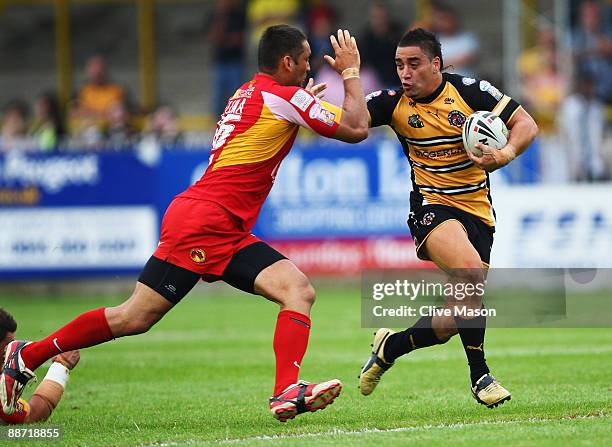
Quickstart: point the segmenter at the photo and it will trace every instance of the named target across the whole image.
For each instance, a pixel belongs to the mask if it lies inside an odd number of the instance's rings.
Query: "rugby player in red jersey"
[[[0,408],[0,425],[9,424],[19,424],[41,422],[48,419],[61,399],[71,370],[76,366],[80,358],[78,350],[59,354],[55,357],[45,377],[35,390],[30,400],[20,399],[14,403],[12,414],[8,415]],[[4,352],[6,346],[14,340],[17,324],[13,317],[5,310],[0,307],[0,352]]]
[[[324,136],[348,142],[359,142],[367,137],[368,117],[362,86],[359,77],[360,58],[355,39],[345,30],[330,38],[336,57],[325,56],[326,60],[343,79],[345,98],[341,109],[321,101],[316,96],[323,86],[301,88],[306,79],[311,51],[305,36],[300,30],[286,25],[268,27],[260,40],[258,52],[259,73],[240,87],[230,99],[217,125],[209,166],[202,178],[172,201],[163,219],[159,246],[142,271],[132,296],[120,306],[94,310],[83,314],[46,338],[36,342],[14,341],[7,346],[4,365],[0,379],[0,400],[5,413],[10,414],[26,383],[35,376],[33,371],[48,359],[60,353],[92,346],[120,337],[146,332],[191,290],[201,278],[207,281],[222,280],[239,289],[265,297],[280,306],[273,343],[276,360],[275,389],[269,403],[272,416],[281,421],[294,418],[297,414],[323,409],[339,395],[342,386],[338,379],[316,384],[298,380],[299,369],[307,347],[311,323],[309,315],[316,294],[307,277],[290,261],[251,233],[261,207],[271,189],[280,164],[291,148],[300,126],[308,128]]]

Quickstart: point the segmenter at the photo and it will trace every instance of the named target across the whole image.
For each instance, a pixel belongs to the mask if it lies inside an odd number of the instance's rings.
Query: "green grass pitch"
[[[475,403],[469,392],[467,364],[457,336],[445,345],[417,351],[399,360],[372,396],[362,397],[357,388],[357,374],[369,351],[372,330],[360,328],[359,291],[358,287],[319,287],[309,350],[302,366],[302,378],[312,381],[340,378],[345,388],[334,404],[323,411],[301,416],[282,425],[271,417],[266,402],[272,390],[274,370],[272,339],[277,307],[263,299],[221,288],[205,294],[195,291],[147,334],[123,339],[83,351],[81,363],[73,373],[62,403],[45,426],[63,427],[63,440],[48,445],[87,446],[309,445],[342,446],[451,445],[455,446],[584,445],[612,445],[612,329],[489,329],[486,354],[492,371],[513,394],[512,400],[492,411]],[[28,298],[3,296],[0,305],[11,311],[19,321],[19,338],[38,339],[85,310],[121,302],[123,297],[90,297]],[[3,445],[19,445],[17,440]]]

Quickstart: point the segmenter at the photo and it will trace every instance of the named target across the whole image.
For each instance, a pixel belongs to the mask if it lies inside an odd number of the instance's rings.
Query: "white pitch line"
[[[274,435],[262,435],[243,438],[229,438],[218,440],[205,440],[189,439],[178,441],[173,441],[161,442],[144,445],[143,447],[170,447],[196,445],[206,445],[215,444],[219,445],[228,444],[232,444],[249,443],[257,441],[270,441],[294,439],[296,440],[324,436],[358,436],[370,434],[377,434],[407,432],[437,429],[459,429],[468,427],[506,425],[511,425],[524,423],[531,424],[577,420],[584,420],[610,417],[611,415],[604,413],[588,415],[582,415],[571,417],[568,416],[559,418],[533,418],[518,420],[482,421],[471,423],[460,423],[416,426],[389,428],[390,429],[367,428],[356,430],[333,429],[329,431],[298,434]]]
[[[428,425],[404,427],[391,428],[387,429],[367,428],[359,430],[351,430],[335,429],[324,432],[289,435],[265,435],[242,438],[225,439],[214,442],[217,444],[231,444],[248,443],[256,441],[271,441],[289,439],[298,439],[325,436],[359,436],[367,434],[391,433],[416,431],[438,429],[457,429],[474,426],[497,425],[508,425],[526,423],[536,424],[541,423],[575,420],[581,420],[608,417],[606,413],[596,415],[585,415],[573,417],[551,418],[531,418],[522,420],[490,421],[483,421],[471,423],[463,423]]]

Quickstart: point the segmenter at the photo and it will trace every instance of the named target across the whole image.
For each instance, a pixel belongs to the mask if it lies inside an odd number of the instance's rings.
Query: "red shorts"
[[[218,279],[223,273],[234,254],[245,247],[261,240],[242,228],[239,220],[219,205],[213,202],[183,197],[177,197],[172,201],[163,218],[159,245],[153,256],[201,275],[206,279],[210,276],[210,280]]]

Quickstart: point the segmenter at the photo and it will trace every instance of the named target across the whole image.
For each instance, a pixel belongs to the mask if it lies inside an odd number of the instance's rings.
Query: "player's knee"
[[[302,274],[293,279],[294,280],[287,284],[286,299],[287,303],[297,304],[310,307],[315,303],[316,295],[314,288],[306,276]]]
[[[485,280],[485,272],[482,267],[479,260],[478,262],[466,263],[466,266],[460,269],[457,269],[454,273],[455,278],[463,283],[476,285],[480,284],[484,284]]]
[[[122,305],[114,308],[110,308],[107,315],[107,319],[108,321],[114,336],[117,337],[141,334],[146,332],[154,325],[156,320],[149,315],[134,315],[127,306]]]
[[[126,327],[127,335],[135,335],[145,333],[155,324],[152,321],[146,317],[141,317],[128,322]]]
[[[316,297],[316,293],[314,288],[310,282],[306,279],[304,283],[299,286],[299,291],[298,293],[300,301],[307,305],[311,306],[315,303]]]

